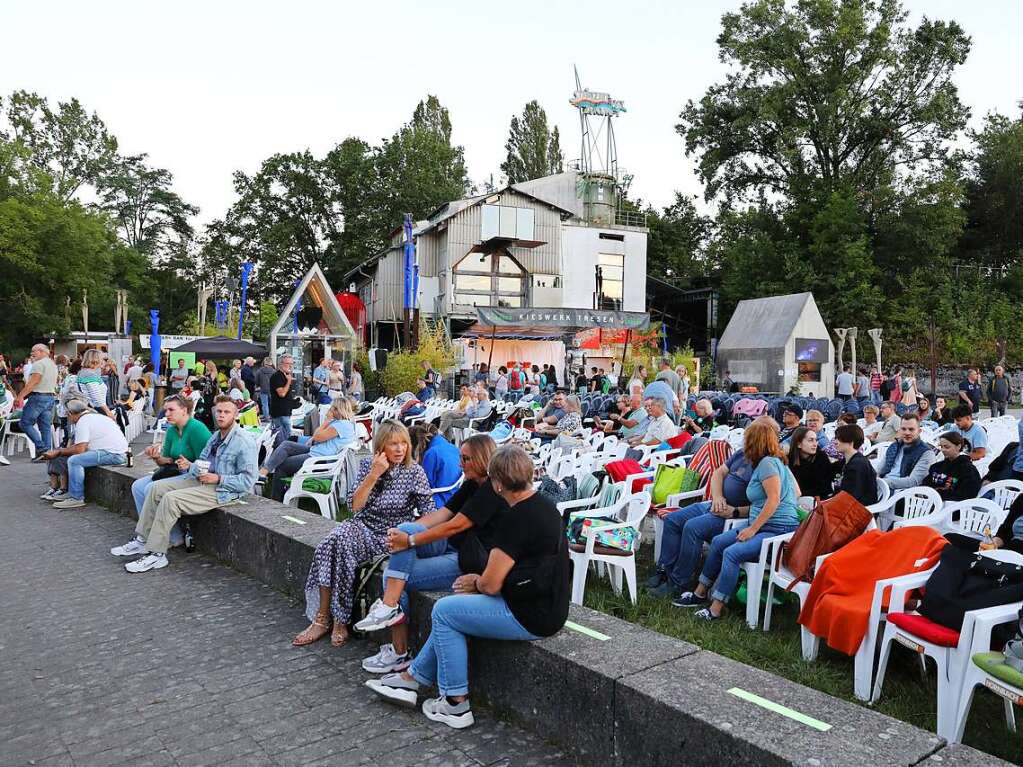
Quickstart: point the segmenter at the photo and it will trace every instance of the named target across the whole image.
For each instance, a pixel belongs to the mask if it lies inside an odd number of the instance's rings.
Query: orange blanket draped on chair
[[[826,559],[814,577],[808,596],[799,617],[799,622],[815,635],[825,640],[828,646],[852,656],[856,653],[865,635],[876,581],[926,570],[936,566],[941,550],[949,543],[933,529],[925,526],[911,526],[885,533],[875,530],[867,531]],[[884,606],[889,603],[886,596]]]

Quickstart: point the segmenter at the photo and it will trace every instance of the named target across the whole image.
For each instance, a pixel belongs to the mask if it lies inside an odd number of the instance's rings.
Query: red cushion
[[[891,613],[887,616],[887,620],[907,633],[936,645],[947,647],[954,647],[958,645],[960,636],[959,632],[941,625],[921,615],[913,613]]]
[[[621,459],[623,460],[611,461],[605,465],[605,469],[613,482],[620,482],[630,475],[643,473],[647,470],[636,461],[632,459]]]
[[[692,435],[684,429],[681,433],[666,440],[667,444],[674,449],[680,449],[685,446],[686,443],[692,439]]]

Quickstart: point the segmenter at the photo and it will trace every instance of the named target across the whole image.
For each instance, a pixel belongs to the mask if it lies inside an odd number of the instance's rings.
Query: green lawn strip
[[[853,697],[853,659],[822,645],[817,661],[809,664],[801,659],[798,625],[798,602],[774,607],[771,631],[750,630],[745,623],[743,605],[737,605],[720,621],[709,623],[692,618],[693,610],[673,607],[669,600],[650,597],[641,587],[649,573],[650,563],[641,560],[639,578],[641,593],[637,604],[633,605],[626,594],[616,598],[607,579],[598,579],[592,571],[587,580],[585,600],[586,606],[697,645],[704,649],[775,674],[842,699],[864,705]],[[936,684],[934,664],[929,662],[927,678],[921,675],[919,663],[914,653],[896,644],[889,664],[881,699],[872,709],[933,732],[936,728]],[[978,687],[964,737],[966,744],[1014,763],[1023,764],[1023,733],[1011,733],[1005,726],[1001,699]]]

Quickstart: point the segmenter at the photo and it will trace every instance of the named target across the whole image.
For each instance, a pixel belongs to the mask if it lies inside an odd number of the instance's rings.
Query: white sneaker
[[[424,715],[430,720],[443,723],[455,729],[462,729],[474,725],[474,717],[467,699],[455,705],[450,704],[444,695],[437,698],[424,701],[422,708]]]
[[[84,500],[78,499],[68,495],[62,499],[55,502],[54,507],[60,509],[68,509],[84,507],[86,504]]]
[[[164,554],[159,554],[148,552],[144,556],[137,560],[125,564],[125,570],[131,573],[140,573],[162,568],[167,566],[169,562]]]
[[[377,599],[373,604],[365,617],[353,626],[358,631],[366,632],[380,630],[396,624],[402,622],[405,616],[399,605],[392,607],[385,604],[381,599]]]
[[[69,496],[67,491],[58,490],[53,492],[50,496],[48,500],[55,502],[67,499]]]
[[[417,704],[419,684],[414,681],[408,681],[402,678],[400,674],[392,674],[378,679],[369,679],[363,684],[385,699],[399,705],[415,708]]]
[[[10,465],[10,461],[4,456],[0,453],[0,465],[1,465],[5,466]]]
[[[60,492],[59,490],[52,488],[51,487],[48,491],[40,496],[40,499],[45,500],[52,500],[54,495]]]
[[[381,645],[378,653],[371,657],[364,659],[362,663],[363,669],[371,673],[384,674],[405,671],[411,664],[411,659],[408,652],[400,655],[395,652],[391,643]]]
[[[120,557],[127,556],[136,556],[146,552],[145,542],[136,536],[127,543],[123,545],[111,548],[110,553],[114,556]]]

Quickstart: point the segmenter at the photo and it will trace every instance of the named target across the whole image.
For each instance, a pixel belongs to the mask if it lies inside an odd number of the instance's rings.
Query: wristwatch
[[[415,543],[414,534],[410,534],[408,537],[408,544],[409,548],[413,548],[416,544]]]

